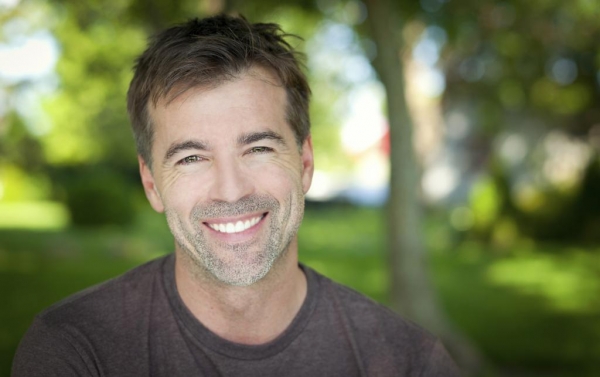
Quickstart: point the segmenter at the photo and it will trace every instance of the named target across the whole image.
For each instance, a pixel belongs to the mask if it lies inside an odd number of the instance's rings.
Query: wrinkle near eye
[[[163,191],[170,191],[181,175],[181,173],[174,170],[169,169],[164,172]]]

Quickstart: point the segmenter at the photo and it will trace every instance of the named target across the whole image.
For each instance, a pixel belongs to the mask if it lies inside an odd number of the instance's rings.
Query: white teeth
[[[242,232],[257,224],[261,220],[262,216],[260,216],[247,220],[243,222],[238,220],[236,223],[214,224],[208,224],[209,227],[217,231],[224,233],[235,233]]]
[[[245,229],[244,224],[242,221],[238,221],[235,225],[235,232],[240,232],[244,230]]]

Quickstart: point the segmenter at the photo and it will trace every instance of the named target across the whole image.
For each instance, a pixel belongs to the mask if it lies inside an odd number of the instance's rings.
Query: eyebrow
[[[237,142],[239,146],[251,144],[255,142],[267,139],[276,141],[279,145],[286,146],[286,143],[283,137],[279,134],[275,132],[271,131],[263,131],[261,132],[253,132],[241,135],[238,137]]]
[[[190,140],[172,144],[169,148],[166,153],[163,161],[165,162],[167,161],[176,154],[182,151],[191,149],[198,150],[208,151],[210,149],[207,144],[201,141],[195,140]]]

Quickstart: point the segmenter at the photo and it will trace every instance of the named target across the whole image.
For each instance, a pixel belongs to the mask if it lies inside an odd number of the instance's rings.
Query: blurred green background
[[[292,43],[307,54],[307,69],[314,96],[311,111],[317,171],[300,237],[300,259],[309,266],[384,303],[389,303],[389,275],[385,210],[387,155],[384,92],[370,63],[378,54],[368,33],[366,5],[357,0],[235,1],[194,1],[88,0],[84,1],[0,0],[0,341],[0,376],[9,375],[12,356],[21,337],[37,312],[69,294],[119,274],[140,263],[172,251],[172,240],[164,219],[149,208],[139,182],[134,146],[124,105],[133,59],[143,50],[148,36],[172,23],[225,10],[239,10],[253,21],[274,21],[305,39]],[[422,194],[425,217],[423,231],[431,275],[446,314],[470,338],[490,363],[481,374],[489,376],[597,376],[600,368],[600,3],[594,0],[474,1],[421,0],[394,3],[402,17],[396,31],[403,35],[407,98],[415,128],[415,142],[422,174]]]

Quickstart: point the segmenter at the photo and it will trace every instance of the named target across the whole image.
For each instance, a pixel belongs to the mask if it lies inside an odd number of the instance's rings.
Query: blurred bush
[[[134,221],[136,199],[135,195],[134,182],[126,175],[117,170],[106,167],[82,166],[75,168],[70,168],[62,172],[63,177],[61,186],[66,204],[70,212],[73,225],[87,227],[113,224],[118,225],[129,225]]]
[[[470,235],[477,240],[488,241],[498,245],[510,246],[519,238],[566,243],[589,244],[600,242],[600,158],[591,158],[580,182],[575,186],[568,189],[562,189],[551,186],[530,186],[526,192],[517,192],[511,184],[507,171],[497,164],[490,170],[490,174],[477,182],[471,193],[470,209],[474,219],[474,225],[471,229]]]

